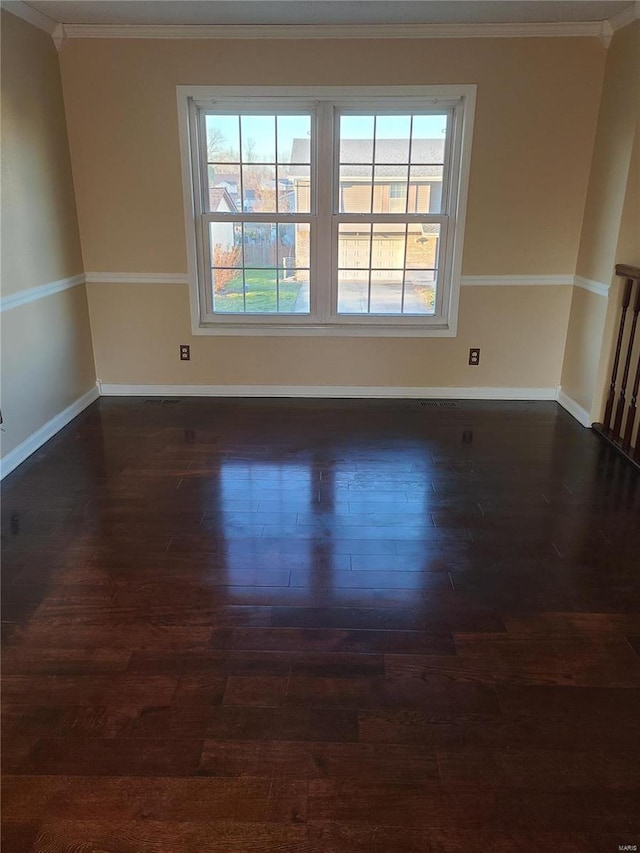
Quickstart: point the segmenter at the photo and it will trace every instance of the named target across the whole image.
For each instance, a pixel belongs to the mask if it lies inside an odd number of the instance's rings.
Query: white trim
[[[606,47],[608,48],[614,33],[632,23],[640,18],[640,0],[637,0],[629,6],[607,20],[602,22],[602,26],[601,39]]]
[[[609,285],[599,282],[568,274],[558,274],[556,275],[500,275],[462,276],[460,284],[464,287],[495,286],[562,286],[573,285],[585,289],[603,296],[607,296],[609,291]],[[157,285],[164,284],[189,284],[189,273],[150,273],[128,272],[87,272],[84,277],[88,284],[116,284],[120,283]]]
[[[85,274],[86,283],[91,284],[117,284],[121,283],[132,284],[149,284],[153,285],[160,284],[188,284],[189,279],[186,273],[153,273],[121,272],[89,272]]]
[[[67,39],[235,39],[412,39],[459,38],[603,37],[602,22],[598,21],[580,22],[502,23],[470,23],[377,24],[303,25],[162,25],[64,24],[64,33]]]
[[[104,383],[97,381],[102,396],[152,396],[171,397],[194,396],[202,397],[331,398],[469,399],[488,400],[556,400],[557,388],[457,387],[379,386],[335,386],[325,385],[313,386],[275,385],[148,385]]]
[[[596,37],[608,48],[614,32],[640,18],[640,0],[608,19],[603,21],[505,23],[458,23],[314,25],[166,25],[144,24],[140,25],[61,23],[36,10],[21,0],[1,0],[3,8],[51,35],[57,50],[61,50],[69,39],[206,39],[217,40],[240,39],[390,39],[577,37]]]
[[[462,276],[462,286],[471,286],[475,287],[480,286],[561,286],[574,284],[574,275],[559,274],[557,275],[512,275],[490,276]]]
[[[581,406],[559,387],[557,391],[557,403],[561,406],[583,426],[587,428],[591,428],[592,420],[589,412]]]
[[[98,388],[93,387],[62,411],[29,436],[16,447],[0,460],[0,479],[5,477],[69,423],[100,396]]]
[[[52,34],[52,38],[55,46],[59,53],[66,44],[67,39],[64,24],[59,23],[55,28]]]
[[[574,278],[574,282],[575,286],[606,298],[609,296],[610,285],[598,281],[592,280],[576,275]]]
[[[319,324],[307,323],[298,325],[273,323],[261,325],[256,323],[234,324],[229,323],[192,328],[191,335],[196,336],[279,336],[310,337],[316,336],[335,337],[390,337],[397,338],[410,337],[414,338],[427,337],[455,337],[456,331],[454,322],[449,326],[428,325],[423,326],[409,325],[385,325],[379,322],[369,324],[361,323],[336,323]]]
[[[348,107],[352,98],[367,99],[366,107],[372,106],[386,96],[410,99],[421,102],[426,99],[431,107],[437,107],[444,101],[458,101],[462,98],[474,95],[477,90],[477,84],[454,84],[382,85],[378,86],[364,85],[325,86],[319,85],[217,85],[176,85],[178,97],[182,100],[192,97],[196,102],[205,101],[211,106],[216,102],[241,98],[252,101],[263,98],[295,98],[299,101],[331,100],[334,105]],[[411,104],[414,109],[419,105]],[[260,104],[258,100],[252,106]]]
[[[1,4],[2,8],[38,28],[53,36],[54,33],[60,25],[57,21],[40,12],[21,0],[2,0]]]
[[[477,86],[473,84],[439,86],[359,86],[355,87],[321,86],[176,86],[183,185],[183,195],[190,295],[191,331],[194,336],[223,335],[307,335],[421,337],[454,337],[456,333],[465,220]],[[202,208],[202,167],[198,137],[199,111],[228,100],[271,104],[272,99],[284,103],[319,101],[319,109],[326,100],[325,123],[318,131],[319,146],[331,130],[329,107],[366,105],[374,109],[391,97],[413,109],[419,104],[439,104],[451,109],[454,118],[449,140],[451,180],[447,205],[441,216],[449,216],[451,234],[444,248],[443,280],[438,284],[443,296],[434,316],[414,317],[338,317],[335,313],[335,281],[330,313],[323,312],[320,300],[330,281],[312,268],[311,293],[313,313],[307,316],[216,316],[206,303],[211,283],[202,272],[210,266],[204,257],[208,253],[204,225],[209,216]],[[339,220],[325,195],[323,206],[309,213],[310,221],[315,222],[316,240],[328,242],[329,229]],[[335,160],[325,145],[326,158],[322,160],[323,175],[318,175],[318,181],[334,179]],[[332,276],[338,268],[334,257],[332,265]],[[325,308],[330,307],[326,297]]]
[[[10,294],[0,299],[0,312],[4,312],[23,305],[27,304],[85,283],[85,274],[79,274],[74,276],[45,284],[12,294]]]
[[[623,28],[632,23],[636,20],[640,20],[640,0],[635,0],[635,2],[607,20],[608,25],[610,26],[613,32]]]

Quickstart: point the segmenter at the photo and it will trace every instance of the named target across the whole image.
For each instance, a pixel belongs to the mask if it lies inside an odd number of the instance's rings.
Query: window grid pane
[[[208,113],[205,118],[207,163],[209,179],[209,189],[206,195],[207,209],[212,213],[264,213],[310,212],[312,196],[311,180],[311,113],[281,114],[277,112],[268,115],[247,113],[232,115]]]
[[[309,276],[310,249],[310,222],[287,222],[225,221],[217,220],[209,223],[213,309],[214,313],[262,314],[306,314],[310,312]]]
[[[311,209],[311,118],[316,109],[310,101],[289,113],[283,99],[265,100],[266,109],[255,99],[233,103],[216,102],[217,113],[208,105],[196,106],[206,146],[199,162],[206,167],[199,197],[209,239],[200,245],[211,258],[204,266],[210,282],[209,296],[202,293],[201,306],[213,304],[213,312],[252,315],[257,322],[261,314],[309,313],[309,252],[298,251],[308,242],[312,223],[321,279],[329,280],[331,213],[347,214],[339,227],[339,243],[351,242],[352,250],[341,252],[331,278],[338,274],[338,306],[322,295],[322,281],[318,283],[321,296],[313,298],[314,312],[322,322],[331,322],[332,312],[384,316],[435,314],[434,302],[439,266],[440,235],[449,234],[442,258],[443,294],[438,293],[438,316],[442,307],[445,313],[454,223],[447,215],[449,193],[443,193],[443,180],[458,193],[458,149],[448,135],[450,129],[458,140],[461,123],[451,124],[459,105],[442,101],[438,113],[426,99],[424,113],[409,98],[393,113],[393,101],[381,99],[367,116],[361,115],[356,100],[343,116],[338,105],[316,100],[320,157],[317,167],[322,190],[308,222],[300,221]],[[322,188],[329,184],[331,159],[326,157],[333,115],[337,115],[339,154],[332,179],[339,192],[332,210],[331,195]],[[348,284],[361,294],[360,304],[349,304]],[[266,226],[262,235],[248,236],[259,225]],[[307,134],[300,133],[299,118],[307,122]],[[454,259],[454,275],[460,272]]]
[[[340,116],[339,145],[339,195],[338,212],[345,213],[439,213],[441,208],[445,140],[448,118],[447,114],[417,114],[412,112],[405,115]]]
[[[434,314],[438,265],[439,242],[441,227],[439,223],[407,221],[402,222],[340,223],[338,229],[338,302],[337,309],[339,314],[382,315],[393,316]]]
[[[308,314],[310,302],[308,269],[295,269],[284,272],[276,268],[257,268],[247,267],[242,269],[228,268],[212,268],[213,294],[214,311],[218,313],[232,314]]]

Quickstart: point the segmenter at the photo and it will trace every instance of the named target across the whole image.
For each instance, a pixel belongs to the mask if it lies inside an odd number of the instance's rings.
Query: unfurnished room
[[[11,853],[619,853],[640,845],[640,2],[611,0],[1,0],[1,312],[2,852]]]

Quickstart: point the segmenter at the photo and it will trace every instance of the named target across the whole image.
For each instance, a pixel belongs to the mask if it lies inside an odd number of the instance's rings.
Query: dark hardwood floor
[[[640,840],[640,476],[553,403],[462,403],[421,406],[418,402],[101,399],[4,481],[2,509],[3,649],[3,853],[236,853],[263,851],[306,853],[584,853],[613,853]]]

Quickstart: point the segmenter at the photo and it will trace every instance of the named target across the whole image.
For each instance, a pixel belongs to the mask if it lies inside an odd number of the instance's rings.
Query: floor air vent
[[[455,401],[446,400],[442,401],[436,400],[425,400],[419,402],[420,407],[429,408],[457,408],[459,404]]]
[[[176,405],[180,403],[180,399],[169,399],[153,398],[145,399],[145,404],[160,406],[161,405]]]

